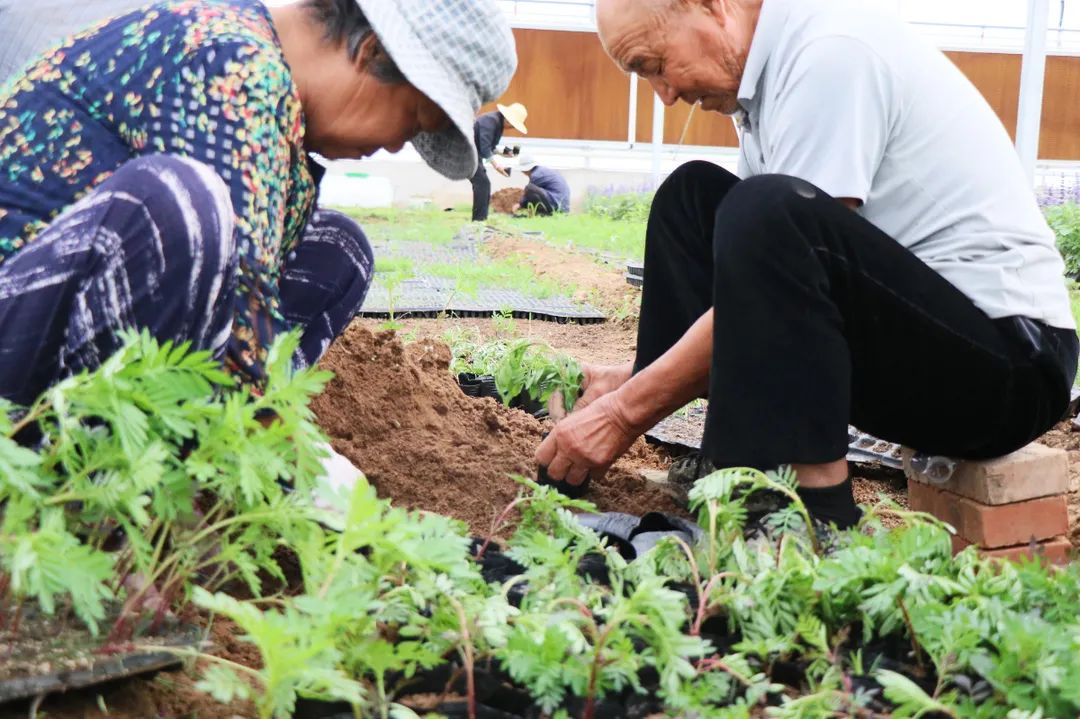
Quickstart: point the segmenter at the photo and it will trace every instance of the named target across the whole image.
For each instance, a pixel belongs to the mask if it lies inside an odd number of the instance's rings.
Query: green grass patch
[[[383,256],[375,258],[374,268],[376,272],[398,274],[411,276],[415,274],[415,269],[413,263],[410,259],[402,257]]]
[[[502,259],[477,262],[473,264],[461,264],[439,263],[421,265],[419,269],[420,273],[454,280],[458,291],[467,296],[474,295],[480,287],[516,290],[528,296],[540,299],[545,299],[555,296],[573,296],[576,288],[572,285],[537,276],[523,259],[518,259],[515,255]]]
[[[550,217],[527,217],[513,218],[503,215],[490,215],[488,224],[508,232],[536,231],[543,232],[547,241],[556,246],[600,252],[630,259],[641,259],[644,255],[645,232],[646,222],[640,219],[619,219],[588,213],[577,213]],[[452,210],[388,208],[384,209],[338,209],[358,221],[372,241],[421,241],[436,245],[449,243],[462,228],[470,222],[471,214],[467,208],[456,208]]]
[[[421,241],[436,245],[449,243],[470,220],[472,214],[466,209],[458,208],[448,211],[433,209],[380,208],[376,209],[336,208],[360,223],[370,240],[375,241],[393,240],[398,241]]]
[[[494,219],[492,224],[499,228],[514,231],[542,231],[546,241],[556,246],[599,252],[629,259],[640,259],[644,257],[646,223],[638,220],[619,220],[588,214],[566,214],[549,217],[513,218],[502,216]]]

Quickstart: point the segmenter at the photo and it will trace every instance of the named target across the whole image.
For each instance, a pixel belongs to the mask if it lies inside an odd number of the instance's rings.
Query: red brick
[[[1001,458],[982,462],[966,461],[960,462],[950,480],[939,488],[987,505],[1010,504],[1037,498],[1062,494],[1068,492],[1068,454],[1059,449],[1052,449],[1039,444],[1030,444],[1017,451]],[[912,450],[903,451],[904,469],[908,479],[926,483],[925,479],[911,467]]]
[[[954,527],[960,537],[983,548],[992,549],[1025,544],[1033,539],[1037,541],[1068,534],[1068,512],[1066,495],[1062,495],[997,506],[982,504],[967,498],[914,481],[908,481],[909,502],[912,509],[929,513]]]
[[[1064,536],[1060,536],[1037,543],[1031,543],[989,550],[979,550],[983,556],[1003,560],[1014,561],[1035,556],[1039,557],[1049,564],[1062,565],[1068,564],[1073,553],[1071,542]],[[956,553],[973,544],[961,538],[953,535],[953,551]]]

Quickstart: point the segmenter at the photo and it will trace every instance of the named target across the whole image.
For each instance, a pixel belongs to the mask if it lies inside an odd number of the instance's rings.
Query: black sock
[[[810,514],[813,518],[826,524],[834,524],[840,529],[847,529],[857,524],[861,518],[862,512],[854,502],[852,483],[850,477],[843,482],[830,487],[812,488],[800,487],[797,492]]]

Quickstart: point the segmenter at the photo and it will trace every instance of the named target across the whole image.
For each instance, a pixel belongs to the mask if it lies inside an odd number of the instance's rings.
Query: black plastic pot
[[[588,490],[591,480],[591,473],[586,475],[585,480],[579,485],[574,485],[564,480],[554,480],[549,475],[546,466],[540,465],[537,471],[537,483],[543,486],[548,486],[555,489],[564,495],[572,499],[578,499],[585,495]],[[541,439],[545,439],[549,436],[549,432],[544,432]]]
[[[523,391],[519,395],[512,399],[508,406],[511,408],[519,409],[528,413],[537,418],[541,418],[548,415],[548,410],[545,403],[535,400],[529,395],[527,391]]]
[[[458,384],[466,395],[473,397],[489,397],[499,400],[499,395],[495,383],[494,377],[490,375],[477,375],[469,373],[460,373],[458,376]]]

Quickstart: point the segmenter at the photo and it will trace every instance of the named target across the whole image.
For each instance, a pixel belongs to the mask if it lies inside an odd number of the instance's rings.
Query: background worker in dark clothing
[[[496,158],[498,146],[502,139],[504,130],[512,127],[523,134],[527,134],[526,121],[528,113],[524,105],[516,103],[508,106],[497,105],[498,110],[478,116],[474,128],[474,137],[480,162],[474,175],[471,179],[473,190],[473,221],[485,221],[488,217],[491,195],[491,184],[484,162],[489,161],[493,168],[504,176],[509,176],[509,171]]]
[[[526,187],[521,201],[517,209],[526,210],[542,216],[548,216],[558,212],[570,212],[570,189],[564,177],[555,170],[541,166],[531,157],[523,157],[519,162],[519,168],[529,179],[529,183]]]

